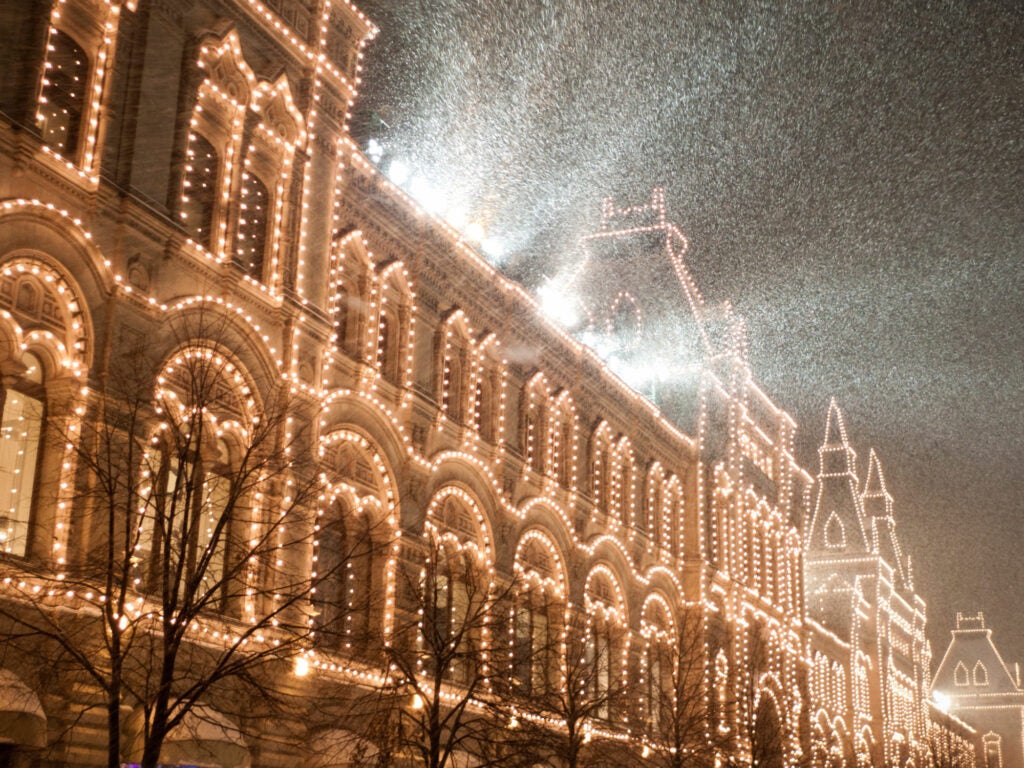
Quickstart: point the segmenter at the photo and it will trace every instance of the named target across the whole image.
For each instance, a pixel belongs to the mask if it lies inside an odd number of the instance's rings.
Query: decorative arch
[[[436,343],[437,392],[441,418],[462,425],[468,412],[470,372],[470,363],[474,346],[472,329],[462,309],[455,309],[444,321],[439,328]]]
[[[0,261],[0,374],[0,417],[3,426],[0,447],[0,551],[17,556],[27,556],[62,567],[66,560],[71,506],[64,490],[73,487],[76,447],[84,379],[90,367],[93,349],[92,324],[82,291],[70,275],[44,256],[17,251]]]
[[[543,372],[537,372],[529,379],[524,388],[520,410],[522,417],[521,436],[520,440],[525,468],[539,475],[544,474],[549,462],[550,437],[549,432],[549,412],[551,392],[546,378]]]
[[[515,596],[510,624],[511,640],[511,675],[513,683],[522,693],[541,695],[552,691],[559,680],[559,656],[557,646],[564,639],[568,591],[568,584],[563,557],[556,544],[547,532],[535,527],[526,530],[520,538],[515,552],[514,571],[520,585]]]
[[[414,297],[408,271],[401,262],[392,262],[381,268],[377,281],[378,288],[373,298],[377,300],[371,308],[376,318],[375,339],[375,364],[378,377],[399,388],[407,388],[412,384],[413,344],[413,331],[414,323],[412,311]]]
[[[391,632],[390,619],[394,614],[395,577],[393,552],[398,526],[397,512],[399,501],[393,471],[376,445],[360,432],[347,428],[337,428],[320,439],[318,451],[323,470],[324,490],[317,508],[310,570],[314,585],[310,622],[315,638],[329,649],[338,650],[342,644],[360,654],[371,650],[374,628],[382,628],[385,637]],[[371,597],[384,591],[385,603],[382,611]]]

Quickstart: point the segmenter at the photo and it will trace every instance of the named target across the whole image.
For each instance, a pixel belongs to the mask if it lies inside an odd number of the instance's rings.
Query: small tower
[[[856,469],[856,454],[848,440],[842,414],[833,397],[830,403],[827,417],[824,442],[819,448],[819,471],[817,477],[817,490],[812,521],[808,536],[808,552],[813,553],[828,553],[859,554],[871,551],[865,523],[863,506]]]
[[[569,281],[569,292],[576,299],[580,314],[578,326],[572,329],[579,339],[593,348],[626,383],[652,400],[670,420],[692,433],[695,426],[700,371],[710,356],[722,351],[746,350],[743,336],[728,307],[709,312],[683,260],[689,243],[677,226],[668,220],[663,189],[655,189],[648,204],[619,208],[610,197],[603,202],[600,230],[581,239],[584,257]]]
[[[871,539],[870,544],[871,550],[895,568],[899,585],[903,590],[913,590],[912,580],[908,557],[903,554],[895,529],[895,519],[893,515],[893,498],[887,488],[881,462],[872,448],[869,454],[868,471],[861,497],[862,505],[868,523]]]

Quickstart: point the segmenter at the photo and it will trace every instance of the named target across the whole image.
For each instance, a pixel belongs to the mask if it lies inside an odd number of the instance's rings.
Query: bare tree
[[[704,768],[715,765],[716,756],[728,751],[731,746],[731,734],[719,727],[717,713],[722,706],[712,685],[715,672],[712,659],[708,658],[706,630],[701,612],[694,608],[685,611],[678,620],[666,646],[661,647],[655,642],[649,642],[645,699],[645,735],[649,745],[646,763],[667,768]]]
[[[525,765],[548,765],[554,768],[579,768],[583,766],[621,766],[634,763],[640,756],[630,745],[630,718],[636,714],[636,689],[634,677],[621,665],[625,629],[618,632],[596,622],[592,616],[563,607],[561,624],[549,632],[547,644],[534,644],[523,651],[513,649],[516,665],[525,671],[504,680],[503,695],[497,699],[498,718],[509,725],[503,732],[514,763]]]
[[[227,728],[210,703],[269,698],[268,676],[288,668],[297,653],[310,645],[311,626],[306,609],[313,584],[307,565],[312,546],[314,512],[319,486],[304,426],[313,413],[297,405],[281,382],[250,381],[232,356],[230,323],[197,314],[168,329],[170,356],[158,362],[142,347],[113,360],[112,373],[82,400],[77,419],[55,416],[47,426],[74,477],[57,501],[71,510],[71,546],[63,559],[37,557],[3,564],[4,576],[11,578],[16,599],[0,603],[6,638],[17,645],[37,644],[64,674],[91,682],[106,713],[107,764],[113,768],[128,760],[155,768],[170,732],[205,718]],[[127,722],[122,710],[135,710]]]
[[[505,656],[502,615],[513,591],[512,581],[501,580],[477,548],[462,545],[455,536],[429,528],[420,541],[407,541],[399,567],[398,604],[393,629],[384,643],[386,685],[375,693],[376,703],[363,703],[356,708],[377,711],[372,739],[384,749],[384,763],[410,759],[424,768],[445,768],[459,763],[471,755],[478,765],[494,764],[499,761],[497,736],[487,703],[493,698],[492,680],[496,670],[494,660]]]

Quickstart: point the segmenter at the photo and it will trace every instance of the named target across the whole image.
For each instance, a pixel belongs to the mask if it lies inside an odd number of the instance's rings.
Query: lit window
[[[37,114],[37,121],[44,141],[57,152],[66,155],[73,155],[78,145],[85,105],[85,99],[90,63],[83,49],[66,33],[51,27]]]
[[[967,668],[962,661],[958,661],[954,670],[954,681],[956,686],[966,686],[970,684],[969,675]]]
[[[247,171],[242,173],[242,181],[235,253],[235,261],[246,274],[256,280],[262,280],[264,257],[268,241],[268,231],[270,196],[267,188],[261,179],[254,173]]]
[[[44,415],[43,369],[40,360],[31,353],[26,353],[21,360],[26,369],[15,381],[2,389],[2,419],[0,423],[0,552],[22,556],[27,552],[35,480],[39,457]]]
[[[830,516],[825,527],[825,543],[827,548],[834,549],[840,549],[845,548],[846,544],[845,530],[843,525],[835,511],[833,511]]]
[[[213,145],[202,134],[196,134],[191,137],[189,144],[183,195],[181,217],[193,240],[210,250],[212,246],[212,235],[214,212],[217,198],[216,194],[219,169],[219,156]]]
[[[987,670],[983,663],[979,660],[976,664],[973,671],[973,681],[976,686],[988,686],[988,679]]]

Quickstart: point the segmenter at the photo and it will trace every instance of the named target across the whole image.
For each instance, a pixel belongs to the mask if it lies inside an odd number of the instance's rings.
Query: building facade
[[[878,455],[872,449],[864,475],[858,473],[856,454],[847,435],[843,416],[834,399],[829,407],[819,461],[813,512],[806,530],[806,594],[811,661],[812,747],[817,763],[841,760],[850,765],[919,765],[933,763],[933,724],[928,712],[931,652],[926,636],[925,600],[915,591],[910,558],[897,537],[894,505]]]
[[[932,683],[932,695],[942,711],[938,718],[956,718],[969,724],[976,731],[976,747],[980,756],[979,763],[987,768],[1016,768],[1024,764],[1024,688],[1021,684],[1020,664],[1005,661],[993,641],[991,628],[986,626],[984,613],[971,615],[958,614],[950,643],[939,665]]]
[[[326,766],[417,761],[417,751],[373,740],[364,696],[434,700],[447,716],[462,698],[474,718],[568,730],[568,716],[530,703],[566,691],[590,700],[579,743],[614,742],[636,760],[699,756],[705,765],[923,765],[929,664],[923,609],[893,530],[891,501],[875,455],[862,488],[838,409],[830,410],[817,483],[792,454],[796,423],[756,385],[741,323],[726,307],[707,307],[686,264],[686,237],[666,217],[663,193],[629,209],[608,201],[593,235],[584,239],[571,287],[583,298],[581,321],[571,334],[544,319],[533,300],[378,172],[348,133],[364,48],[376,29],[348,0],[27,0],[0,11],[0,268],[0,569],[0,760],[16,765],[281,765],[305,758]],[[139,646],[180,637],[167,680],[150,680],[151,664],[120,674]],[[448,731],[444,759],[460,766],[483,760],[487,744]],[[575,694],[566,655],[574,632],[591,674]],[[454,653],[443,674],[425,652],[431,631]],[[159,755],[146,752],[154,722],[167,725]],[[263,660],[260,696],[250,692],[252,658]],[[677,728],[684,701],[697,704],[685,734]]]
[[[406,576],[413,564],[462,557],[501,583],[529,585],[548,602],[518,610],[509,665],[497,660],[499,640],[486,628],[475,638],[491,679],[516,675],[517,643],[536,644],[551,622],[583,628],[598,695],[620,680],[648,685],[629,715],[598,711],[587,725],[640,750],[668,751],[656,726],[652,689],[666,690],[680,626],[697,635],[692,697],[706,702],[699,738],[723,760],[783,765],[800,760],[805,705],[800,521],[811,481],[792,457],[793,423],[754,383],[737,322],[707,352],[687,392],[685,429],[623,383],[593,351],[543,319],[531,299],[380,175],[349,137],[347,123],[372,25],[350,2],[35,0],[3,5],[4,58],[0,131],[0,273],[2,278],[4,629],[4,760],[17,763],[87,765],[110,761],[103,708],[121,710],[126,737],[117,759],[130,764],[156,758],[141,747],[157,706],[125,676],[111,706],[112,638],[142,637],[190,597],[167,587],[161,557],[181,566],[181,583],[205,597],[188,619],[190,653],[240,643],[233,658],[281,651],[304,675],[282,674],[278,687],[307,703],[282,719],[212,683],[200,696],[174,690],[161,762],[226,766],[291,762],[310,745],[338,743],[359,721],[335,702],[395,681],[385,657],[402,622],[426,622]],[[629,215],[654,217],[653,237],[676,238],[659,196],[630,214],[609,207],[600,235],[607,242],[624,242],[637,233]],[[103,474],[91,450],[117,422],[126,446],[122,489],[97,502]],[[120,570],[119,611],[82,575],[99,551]],[[267,462],[242,491],[240,479],[255,454],[255,434],[296,474],[274,480]],[[108,620],[87,651],[71,653],[70,629],[94,616]],[[466,614],[468,588],[443,580],[446,615]],[[69,614],[78,616],[26,645],[17,629]],[[133,411],[115,390],[135,377],[153,401]],[[181,493],[188,497],[186,532],[174,533],[168,510]],[[299,504],[300,463],[321,488]],[[81,669],[52,679],[61,647]],[[290,620],[307,642],[300,648],[282,634]],[[696,332],[707,333],[699,305],[691,303]],[[121,560],[109,553],[117,536],[129,543]],[[357,528],[365,533],[365,553],[352,554]],[[308,585],[306,595],[287,592],[285,580]],[[349,749],[334,764],[357,762]]]

